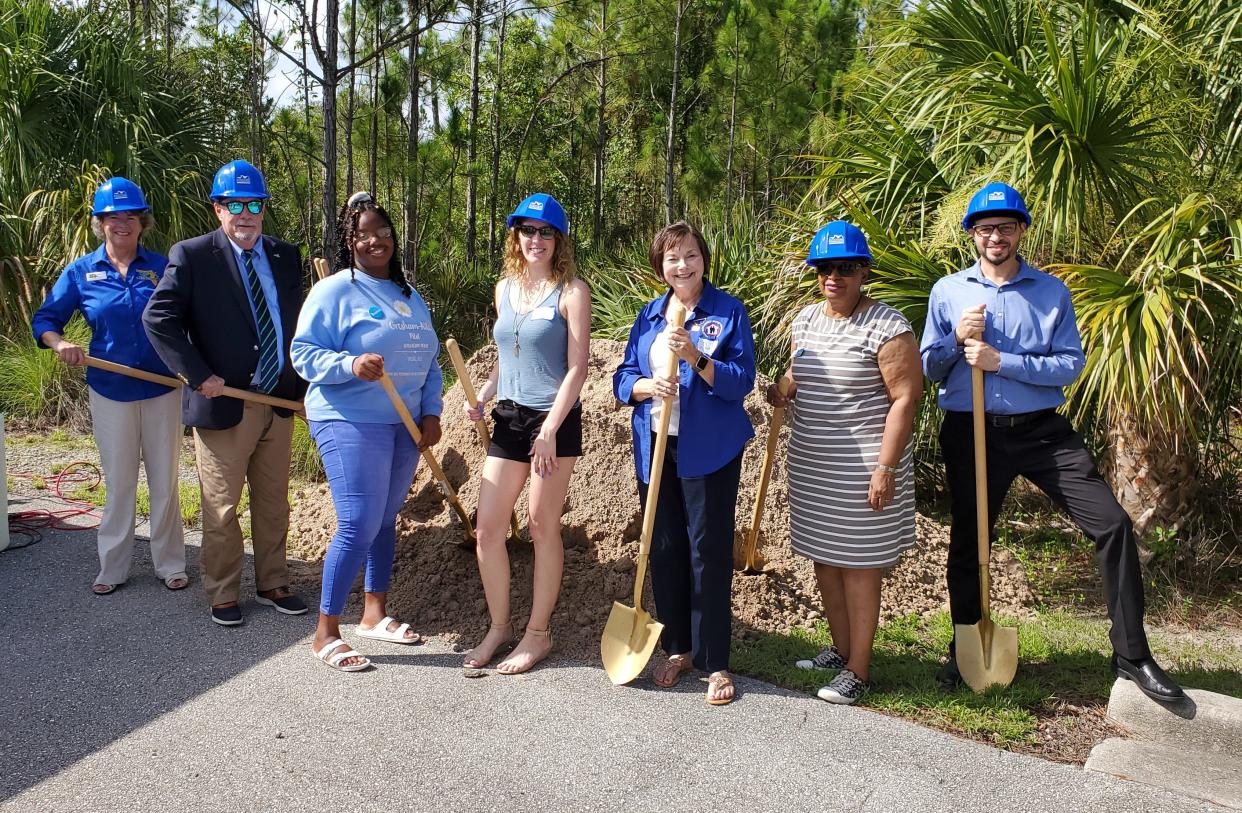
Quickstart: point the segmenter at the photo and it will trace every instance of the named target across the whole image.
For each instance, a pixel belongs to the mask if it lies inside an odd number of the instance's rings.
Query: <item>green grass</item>
[[[20,330],[17,335],[0,338],[0,412],[12,419],[43,423],[70,423],[84,426],[87,422],[88,402],[83,369],[66,366],[50,350],[38,348],[29,332]],[[66,327],[64,334],[67,339],[84,348],[90,341],[90,330],[82,318],[74,318]]]
[[[944,612],[926,621],[914,615],[887,623],[878,630],[872,666],[873,689],[859,704],[1002,747],[1033,745],[1038,741],[1039,723],[1064,703],[1097,707],[1105,704],[1114,681],[1108,665],[1108,621],[1085,618],[1067,610],[1042,611],[1036,620],[1018,623],[1004,618],[1002,623],[1018,626],[1020,666],[1014,684],[978,695],[964,689],[952,694],[940,692],[935,677],[952,635],[952,625]],[[826,683],[831,673],[802,671],[792,665],[799,659],[811,658],[831,641],[826,625],[820,622],[814,631],[796,629],[787,634],[763,634],[758,640],[734,643],[732,665],[737,672],[810,694]],[[1153,650],[1174,676],[1188,685],[1242,697],[1242,647],[1181,641],[1156,633],[1152,635]]]

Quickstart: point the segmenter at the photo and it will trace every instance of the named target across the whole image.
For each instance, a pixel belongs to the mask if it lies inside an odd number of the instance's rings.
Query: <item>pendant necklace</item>
[[[513,284],[511,279],[508,292],[511,306],[515,313],[514,326],[513,353],[515,358],[520,355],[520,331],[521,327],[533,311],[536,305],[543,300],[548,280],[541,281],[532,298],[528,300],[526,293],[524,289],[519,292],[518,303],[514,304],[512,293]],[[518,313],[518,304],[530,307],[523,313]]]

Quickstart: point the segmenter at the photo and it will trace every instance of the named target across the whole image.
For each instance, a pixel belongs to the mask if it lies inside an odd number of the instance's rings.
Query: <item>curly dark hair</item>
[[[371,211],[381,217],[393,233],[393,252],[388,264],[390,279],[399,286],[406,299],[411,296],[412,288],[406,279],[402,267],[395,224],[386,210],[367,193],[356,193],[341,208],[338,215],[337,241],[338,251],[334,271],[339,271],[349,267],[352,280],[354,276],[354,266],[353,247],[359,221],[363,213]]]

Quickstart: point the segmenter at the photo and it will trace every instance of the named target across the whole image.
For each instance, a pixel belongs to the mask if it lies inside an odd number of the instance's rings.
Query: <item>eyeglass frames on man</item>
[[[253,200],[245,202],[237,201],[229,201],[222,203],[231,215],[238,215],[242,214],[243,210],[247,210],[252,214],[258,215],[263,212],[265,206],[265,202],[261,200]]]
[[[997,232],[1000,236],[1007,237],[1013,236],[1017,231],[1020,224],[1016,221],[997,224],[985,224],[977,225],[972,227],[972,233],[977,236],[986,238],[990,237]]]

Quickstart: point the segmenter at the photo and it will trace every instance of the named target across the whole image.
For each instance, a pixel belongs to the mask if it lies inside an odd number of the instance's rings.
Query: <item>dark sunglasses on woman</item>
[[[843,278],[849,278],[853,277],[869,266],[863,263],[835,261],[836,262],[824,262],[815,264],[815,269],[818,275],[823,276],[828,276],[835,272],[839,276]]]
[[[223,204],[228,212],[233,215],[240,215],[244,209],[255,215],[259,214],[264,210],[265,202],[261,200],[246,201],[248,202],[234,201],[229,201]]]
[[[537,233],[543,240],[553,240],[558,231],[553,227],[549,226],[539,227],[524,224],[517,226],[519,233],[527,237],[532,237]]]

